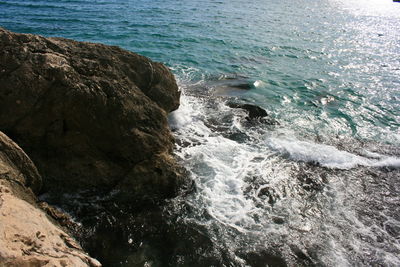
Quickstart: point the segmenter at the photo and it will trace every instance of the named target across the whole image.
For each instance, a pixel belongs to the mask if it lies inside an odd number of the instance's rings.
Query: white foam
[[[387,167],[400,168],[400,159],[398,158],[392,157],[388,157],[380,160],[371,164],[371,166],[378,167]]]
[[[346,151],[340,150],[333,146],[313,143],[305,141],[301,141],[294,139],[285,139],[271,138],[267,140],[267,144],[272,150],[276,151],[285,156],[297,161],[302,161],[306,162],[317,163],[325,167],[343,169],[350,169],[359,166],[388,167],[400,167],[400,159],[395,157],[390,157],[376,153],[368,152],[371,158],[369,158],[353,154]]]
[[[185,153],[191,156],[191,164],[190,168],[196,178],[196,183],[201,193],[202,200],[206,204],[208,213],[215,219],[220,222],[231,226],[243,232],[248,224],[255,224],[250,214],[256,209],[251,200],[245,198],[243,192],[244,178],[251,160],[253,158],[250,151],[233,141],[220,136],[210,137],[205,139],[203,144],[191,147],[185,149]]]
[[[347,247],[351,246],[356,253],[362,253],[362,249],[371,245],[352,236],[361,231],[376,236],[358,220],[348,196],[354,192],[344,181],[348,181],[351,176],[331,175],[329,184],[324,191],[316,196],[316,202],[310,202],[297,192],[300,186],[297,179],[293,179],[293,173],[299,165],[295,162],[288,162],[281,157],[282,155],[295,161],[313,162],[329,168],[348,169],[360,166],[370,166],[375,167],[388,166],[399,167],[400,159],[368,151],[360,155],[341,150],[333,146],[298,140],[290,135],[289,129],[276,129],[273,133],[251,129],[242,124],[240,111],[228,107],[223,104],[209,103],[204,99],[185,94],[185,88],[181,84],[182,90],[181,107],[170,115],[169,121],[178,138],[189,143],[177,149],[176,153],[190,172],[196,184],[196,191],[185,200],[195,215],[185,218],[207,227],[209,235],[215,242],[235,251],[236,244],[244,244],[236,241],[250,240],[249,246],[256,244],[267,244],[272,240],[287,242],[286,237],[290,236],[290,242],[299,245],[306,243],[322,245],[318,257],[329,265],[349,266]],[[251,142],[235,142],[206,126],[216,123],[230,112],[233,117],[228,130],[245,132],[252,137]],[[284,224],[274,224],[272,219],[275,215],[283,218]],[[270,205],[268,198],[271,192],[278,201]],[[234,229],[234,234],[230,235],[229,229]],[[280,137],[267,138],[271,134]],[[386,257],[391,256],[382,251]],[[258,179],[252,183],[252,178]],[[388,262],[394,262],[389,257]],[[250,190],[245,189],[251,186]]]
[[[256,87],[257,88],[265,85],[265,83],[264,82],[260,80],[256,80],[253,84],[255,88]]]
[[[202,132],[204,135],[204,131],[209,132],[209,129],[201,122],[205,112],[203,106],[199,101],[199,99],[193,96],[186,95],[186,83],[192,79],[192,76],[196,76],[199,70],[194,68],[185,68],[181,66],[175,66],[173,70],[181,73],[180,77],[177,81],[181,92],[180,103],[179,109],[174,111],[169,114],[168,119],[170,127],[174,130],[180,129],[185,127],[190,129],[191,128],[195,128],[197,132]],[[195,84],[200,84],[204,81],[202,79]]]
[[[181,103],[179,109],[174,111],[175,112],[170,113],[168,118],[170,127],[173,129],[178,129],[183,127],[193,122],[195,116],[193,116],[196,111],[192,105],[190,105],[190,101],[189,97],[183,94],[182,93],[181,99]]]

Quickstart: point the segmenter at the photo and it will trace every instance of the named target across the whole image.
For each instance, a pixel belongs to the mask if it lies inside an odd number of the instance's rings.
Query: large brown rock
[[[173,146],[173,139],[167,123],[167,113],[178,108],[180,94],[173,75],[164,65],[152,61],[144,57],[117,47],[58,38],[46,38],[34,35],[12,33],[0,28],[0,129],[15,140],[26,152],[35,163],[44,180],[45,190],[57,188],[60,190],[103,189],[121,192],[124,198],[145,199],[155,200],[173,196],[183,180],[180,169],[171,155]]]
[[[12,267],[29,266],[102,266],[98,261],[88,256],[74,239],[47,216],[45,212],[36,205],[36,199],[31,189],[38,190],[41,182],[41,178],[32,162],[26,154],[10,139],[0,131],[0,266],[8,266]]]

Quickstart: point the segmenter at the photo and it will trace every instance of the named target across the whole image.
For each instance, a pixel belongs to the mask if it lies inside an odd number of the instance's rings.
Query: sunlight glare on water
[[[400,4],[396,3],[391,0],[332,0],[332,3],[337,4],[339,8],[342,8],[351,13],[358,16],[371,16],[380,17],[384,16],[385,17],[400,18]]]
[[[124,237],[128,241],[135,232],[138,239],[132,243],[147,244],[139,249],[149,253],[133,259],[143,259],[159,248],[159,254],[154,254],[161,266],[190,266],[190,260],[200,260],[206,253],[214,260],[201,266],[262,266],[283,263],[290,266],[400,266],[399,176],[400,154],[400,4],[389,0],[281,0],[221,0],[187,1],[167,0],[161,1],[133,0],[127,1],[51,0],[43,1],[14,0],[0,2],[0,25],[12,31],[64,37],[119,46],[164,63],[171,68],[182,91],[181,107],[170,116],[170,125],[177,140],[176,155],[189,172],[194,182],[194,191],[168,206],[168,214],[178,218],[163,230],[173,234],[171,228],[183,223],[181,232],[168,243],[158,227],[145,229],[149,235],[143,235],[143,223],[129,225]],[[270,125],[261,119],[251,120],[245,110],[228,106],[232,103],[261,106],[278,123]],[[132,249],[118,256],[111,266],[120,266],[124,259],[132,256]]]

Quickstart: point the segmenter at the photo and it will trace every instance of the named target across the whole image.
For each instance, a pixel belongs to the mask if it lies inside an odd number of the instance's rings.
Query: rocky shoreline
[[[120,48],[59,38],[45,38],[37,35],[13,33],[0,28],[0,132],[0,201],[0,214],[2,221],[0,228],[0,266],[102,266],[98,261],[88,256],[68,232],[73,224],[66,215],[45,203],[39,204],[36,195],[45,194],[53,197],[90,191],[92,196],[106,197],[122,209],[130,209],[143,206],[157,208],[164,200],[176,196],[188,179],[183,168],[175,161],[173,154],[174,141],[167,122],[167,114],[179,107],[180,93],[174,77],[168,68],[161,64]]]

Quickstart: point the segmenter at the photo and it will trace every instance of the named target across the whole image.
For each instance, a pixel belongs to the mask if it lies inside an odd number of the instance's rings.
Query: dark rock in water
[[[241,253],[239,254],[241,258],[243,258],[246,262],[248,266],[258,267],[271,266],[281,267],[288,266],[286,262],[285,261],[284,256],[272,251],[263,251],[259,252],[253,252]]]
[[[236,89],[245,90],[249,90],[253,88],[253,84],[252,83],[248,78],[248,77],[240,75],[235,75],[233,76],[226,76],[220,77],[217,81],[213,81],[213,84],[218,87],[224,87]]]
[[[299,263],[302,263],[302,265],[307,266],[317,266],[310,257],[299,248],[298,247],[293,245],[289,245],[289,246],[292,251],[296,256]]]
[[[87,251],[98,259],[106,266],[143,266],[147,265],[156,266],[223,266],[222,258],[214,253],[218,250],[206,233],[206,229],[195,224],[184,222],[174,209],[179,209],[180,214],[190,212],[190,207],[186,206],[181,201],[177,208],[173,202],[163,205],[149,207],[145,205],[131,209],[125,207],[121,208],[119,204],[87,195],[65,195],[58,199],[58,204],[64,209],[70,211],[74,216],[79,218],[82,226],[75,234]]]
[[[253,88],[252,84],[248,82],[229,82],[228,84],[228,82],[224,84],[224,86],[229,87],[236,89],[249,90]]]
[[[277,121],[272,118],[270,118],[268,114],[264,109],[252,104],[243,104],[231,102],[228,102],[227,105],[232,108],[239,108],[247,111],[249,115],[245,118],[249,121],[252,121],[259,120],[260,122],[272,125],[275,125],[280,124]]]
[[[274,189],[267,186],[268,187],[263,187],[259,192],[257,196],[261,198],[262,199],[266,199],[267,201],[270,205],[274,205],[279,198],[280,198],[278,194],[276,193]]]
[[[228,103],[228,106],[232,108],[240,108],[245,110],[248,111],[248,117],[249,119],[253,119],[267,117],[268,115],[268,113],[263,109],[255,105],[247,104]]]
[[[46,38],[34,35],[12,33],[0,28],[0,129],[17,141],[33,160],[43,177],[45,190],[57,189],[57,193],[97,188],[122,193],[124,201],[131,195],[131,200],[157,200],[173,196],[184,179],[180,168],[171,155],[173,147],[173,139],[167,123],[167,113],[178,108],[180,94],[174,77],[168,68],[161,64],[117,47],[81,42],[59,38]]]
[[[285,222],[284,218],[275,216],[273,218],[272,216],[272,221],[277,224],[284,224]]]
[[[207,86],[208,87],[212,90],[214,95],[229,95],[242,94],[244,90],[245,91],[250,90],[254,88],[254,85],[252,81],[247,77],[236,75],[234,76],[226,76],[220,77],[216,80],[211,80]]]

